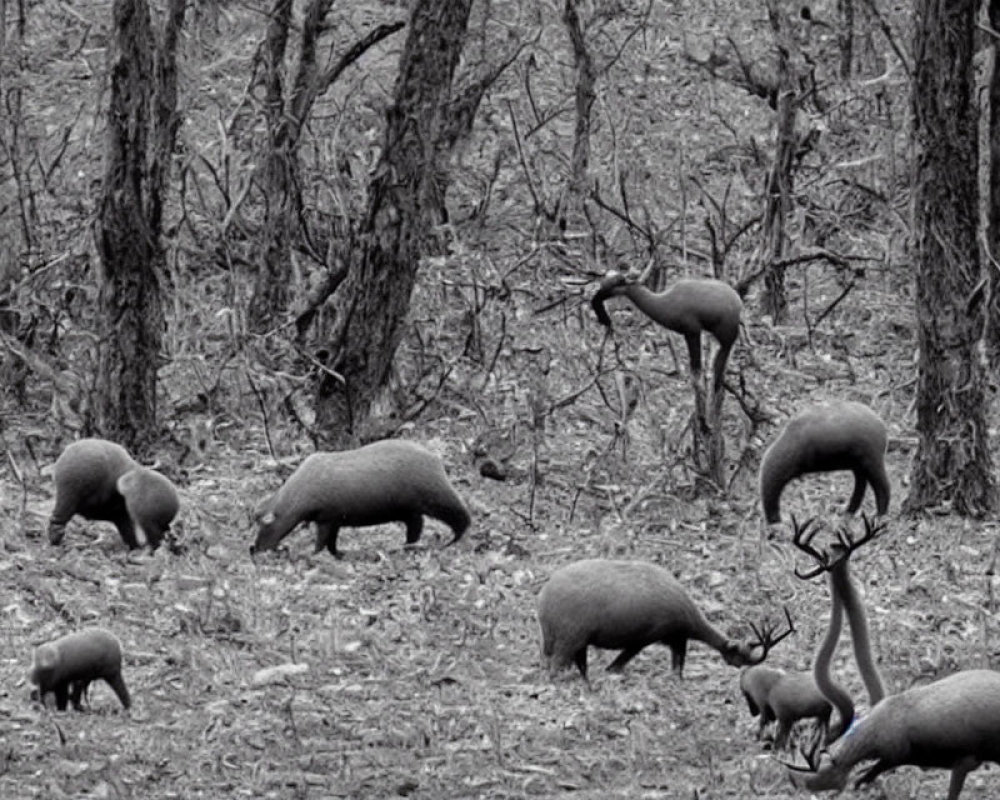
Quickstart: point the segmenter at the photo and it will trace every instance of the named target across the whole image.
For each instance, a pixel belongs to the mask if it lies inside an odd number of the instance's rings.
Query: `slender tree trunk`
[[[854,19],[855,15],[854,0],[837,0],[838,23],[837,34],[838,47],[840,54],[840,62],[839,73],[842,80],[848,80],[852,74],[854,55]]]
[[[775,324],[783,323],[787,309],[787,295],[784,283],[785,268],[781,263],[785,253],[786,240],[785,227],[787,216],[790,210],[793,179],[792,167],[795,148],[795,127],[797,112],[796,88],[789,59],[789,47],[785,45],[786,33],[782,28],[781,11],[775,2],[768,2],[768,11],[777,51],[777,84],[775,154],[767,182],[763,226],[762,259],[769,266],[764,275],[763,307]]]
[[[162,291],[164,253],[160,240],[164,191],[176,127],[176,45],[184,14],[185,0],[169,0],[161,46],[157,46],[146,0],[115,0],[113,7],[113,36],[111,44],[110,101],[104,177],[94,231],[102,269],[99,302],[102,328],[98,348],[98,372],[94,406],[96,431],[142,453],[156,438],[156,379],[164,321]]]
[[[36,236],[39,220],[29,165],[33,160],[26,146],[26,128],[24,112],[24,87],[30,83],[29,53],[25,45],[27,10],[25,2],[16,2],[14,23],[8,32],[8,16],[10,10],[5,0],[0,5],[0,96],[3,104],[0,116],[0,128],[6,165],[15,189],[3,186],[3,194],[10,199],[15,195],[18,209],[17,222],[13,222],[14,214],[3,214],[0,218],[0,241],[5,242],[0,254],[0,294],[5,293],[20,271],[21,259],[27,260],[37,247]]]
[[[989,195],[987,199],[986,274],[988,279],[989,297],[984,341],[990,366],[995,374],[1000,368],[1000,41],[994,38],[992,42],[992,69],[989,77],[988,96],[989,120]],[[988,7],[990,26],[995,31],[1000,29],[1000,0],[990,0]]]
[[[418,267],[430,230],[444,216],[440,138],[445,123],[442,111],[448,107],[453,77],[465,39],[471,0],[416,0],[413,7],[392,104],[388,110],[384,145],[370,185],[368,207],[361,231],[364,251],[340,290],[344,298],[334,340],[334,367],[342,379],[325,372],[320,376],[316,399],[317,427],[342,443],[358,435],[379,390],[384,386],[403,330]]]
[[[577,0],[565,0],[563,19],[572,44],[576,69],[575,101],[576,113],[571,169],[570,196],[574,211],[579,210],[588,190],[590,149],[591,109],[596,98],[595,87],[596,77],[594,63],[587,47],[582,26],[577,9]]]
[[[910,491],[903,508],[907,513],[947,503],[959,514],[979,516],[994,508],[995,497],[985,415],[984,370],[977,351],[984,324],[983,292],[976,291],[981,278],[976,236],[978,213],[978,132],[973,65],[973,41],[977,4],[974,0],[915,0],[915,74],[913,86],[914,129],[916,144],[916,183],[914,197],[919,357],[917,396],[918,450],[912,466]]]

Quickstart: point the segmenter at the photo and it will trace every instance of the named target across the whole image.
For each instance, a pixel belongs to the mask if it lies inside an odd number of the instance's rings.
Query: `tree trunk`
[[[110,98],[104,177],[94,231],[101,264],[99,300],[101,326],[94,408],[96,431],[140,453],[149,448],[156,436],[156,379],[164,320],[162,290],[164,253],[160,240],[162,221],[162,200],[176,128],[176,47],[185,7],[184,0],[169,0],[162,44],[157,48],[146,0],[114,0]]]
[[[0,141],[4,154],[4,165],[16,190],[16,203],[19,211],[15,225],[13,213],[0,215],[0,240],[5,244],[0,251],[0,297],[7,301],[7,292],[19,276],[22,263],[28,263],[37,251],[36,233],[39,228],[39,216],[35,198],[36,192],[31,179],[31,170],[27,168],[34,160],[28,148],[27,124],[24,111],[25,88],[31,83],[30,51],[25,42],[27,22],[27,9],[25,3],[19,2],[13,12],[14,22],[8,34],[8,10],[6,2],[0,2],[0,95],[3,99],[3,111],[0,115]],[[5,176],[3,194],[9,197],[11,193]]]
[[[248,307],[248,326],[252,331],[265,332],[284,322],[292,296],[292,249],[309,234],[301,226],[303,203],[300,179],[299,153],[303,131],[316,101],[340,76],[368,50],[403,26],[402,22],[379,25],[348,49],[333,66],[322,69],[318,62],[318,40],[329,28],[326,20],[333,0],[310,0],[303,13],[298,61],[290,95],[287,99],[284,88],[285,62],[293,8],[292,0],[274,0],[265,45],[265,118],[268,134],[267,152],[262,156],[262,167],[256,178],[264,203],[264,221],[260,234],[259,259],[253,295]],[[305,298],[305,307],[294,312],[299,337],[311,321],[324,296],[316,300]],[[339,268],[324,264],[329,271],[321,283],[339,284]]]
[[[368,206],[361,233],[363,252],[341,288],[343,300],[331,350],[336,354],[333,366],[340,378],[324,371],[320,377],[316,397],[317,427],[341,444],[358,436],[378,392],[386,382],[394,353],[401,339],[419,263],[430,231],[444,216],[440,138],[454,74],[464,44],[471,0],[454,0],[444,3],[433,0],[419,0],[414,4],[395,89],[395,101],[387,111],[387,125],[381,155],[370,185]]]
[[[1000,41],[994,38],[992,42],[992,69],[989,77],[988,96],[989,118],[989,195],[987,199],[986,274],[988,279],[989,297],[984,341],[990,366],[995,374],[1000,367]],[[1000,0],[990,0],[988,6],[990,26],[995,32],[1000,24]]]
[[[903,508],[909,513],[946,503],[958,514],[979,516],[993,508],[995,498],[985,416],[984,371],[977,351],[984,324],[983,292],[976,291],[981,275],[976,237],[978,210],[977,158],[977,113],[974,88],[973,39],[977,4],[971,0],[916,0],[913,106],[916,147],[915,232],[919,358],[917,393],[918,450],[912,466],[910,491]]]
[[[785,224],[791,205],[793,155],[795,150],[795,125],[797,113],[796,88],[789,59],[790,48],[785,43],[787,35],[782,26],[781,9],[773,2],[768,2],[768,13],[775,40],[777,63],[776,129],[774,158],[767,182],[763,225],[762,261],[769,266],[764,275],[764,288],[762,303],[765,313],[770,315],[774,324],[783,323],[787,309],[787,295],[784,283],[785,268],[781,263],[784,256],[786,243]]]
[[[264,80],[265,96],[264,113],[268,136],[268,146],[263,158],[263,166],[257,178],[264,205],[264,218],[254,291],[248,309],[248,327],[254,332],[263,332],[274,326],[276,320],[280,320],[290,298],[292,226],[295,222],[293,188],[297,184],[295,143],[291,140],[283,87],[284,64],[293,6],[292,0],[275,0],[271,9],[264,48]]]
[[[576,6],[577,0],[565,0],[563,19],[572,44],[576,69],[575,102],[576,114],[571,169],[570,198],[574,213],[581,209],[583,199],[587,196],[590,152],[591,109],[596,98],[595,88],[596,70],[591,56],[587,47],[582,26]]]
[[[840,56],[839,74],[842,80],[849,80],[852,73],[854,54],[854,0],[837,0],[837,14],[838,18],[837,39]]]

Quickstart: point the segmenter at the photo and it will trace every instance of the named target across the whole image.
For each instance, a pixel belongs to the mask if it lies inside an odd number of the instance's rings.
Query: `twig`
[[[273,445],[270,434],[267,410],[262,393],[256,385],[247,367],[244,371],[249,385],[256,398],[262,414],[263,428],[265,439],[270,456],[274,461],[278,461]]]
[[[836,308],[854,288],[856,284],[856,279],[852,279],[837,298],[834,299],[828,306],[816,319],[812,324],[812,328],[818,327],[828,315],[832,313]],[[810,338],[811,336],[811,329],[810,330]]]
[[[529,191],[532,196],[536,213],[544,214],[544,210],[541,203],[532,178],[523,149],[522,143],[512,103],[508,99],[507,104],[516,146],[519,158]]]

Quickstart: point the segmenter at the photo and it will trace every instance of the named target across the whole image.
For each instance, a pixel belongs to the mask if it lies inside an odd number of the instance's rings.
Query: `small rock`
[[[308,664],[285,664],[261,669],[254,673],[251,679],[251,685],[254,687],[259,687],[267,685],[271,685],[284,682],[287,678],[292,676],[306,673],[309,669]]]

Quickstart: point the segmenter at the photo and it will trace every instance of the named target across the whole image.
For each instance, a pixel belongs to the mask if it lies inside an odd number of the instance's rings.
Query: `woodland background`
[[[764,532],[756,496],[756,465],[780,424],[803,405],[829,397],[863,400],[888,422],[893,499],[889,534],[856,557],[880,664],[892,691],[957,669],[996,665],[992,516],[954,517],[946,503],[920,516],[899,515],[918,443],[911,86],[913,8],[907,3],[814,4],[473,2],[457,83],[489,78],[471,125],[447,155],[446,207],[420,266],[386,391],[377,395],[369,435],[405,435],[438,451],[473,512],[473,528],[458,546],[441,549],[449,533],[432,522],[420,547],[405,551],[398,527],[342,533],[343,562],[312,553],[308,533],[290,536],[285,551],[250,561],[251,511],[329,431],[315,424],[338,296],[315,303],[307,337],[298,336],[295,315],[330,277],[359,221],[380,155],[406,29],[375,41],[318,96],[298,149],[304,235],[290,247],[289,314],[250,324],[270,200],[263,170],[274,117],[261,66],[278,4],[202,1],[189,6],[177,47],[178,126],[163,207],[162,339],[156,351],[156,435],[142,454],[176,480],[183,498],[175,550],[127,554],[112,527],[76,521],[59,549],[44,540],[53,495],[46,470],[67,442],[93,429],[101,337],[101,274],[95,238],[108,121],[111,3],[3,3],[0,239],[3,463],[0,668],[0,797],[245,797],[795,797],[782,767],[758,744],[733,671],[708,649],[693,643],[683,682],[670,675],[667,651],[650,647],[619,677],[597,669],[611,654],[592,654],[592,688],[570,675],[552,682],[540,667],[533,598],[552,569],[582,556],[648,559],[671,567],[715,622],[734,634],[789,605],[798,631],[768,661],[805,669],[826,622],[826,588],[795,579],[789,537]],[[682,341],[614,301],[615,335],[608,339],[586,303],[607,268],[648,268],[657,287],[685,275],[714,275],[747,287],[745,329],[730,364],[724,419],[725,485],[711,486],[691,450],[691,393]],[[120,635],[135,708],[126,716],[105,686],[94,686],[88,714],[55,714],[27,702],[31,648],[78,625],[98,623]],[[805,81],[789,144],[795,181],[776,241],[763,237],[776,152],[776,79],[782,62]],[[376,29],[409,19],[404,3],[330,3],[316,53],[330,66]],[[595,75],[587,185],[573,187],[578,74],[572,30],[580,32]],[[839,512],[851,491],[849,475],[811,476],[786,490],[784,508],[801,516]],[[947,775],[905,769],[879,780],[887,798],[943,796]],[[788,306],[778,322],[763,306],[763,265],[784,263]],[[305,4],[291,4],[283,86],[291,85]],[[963,798],[995,796],[996,768],[971,774]],[[846,76],[838,22],[845,6],[857,15]],[[857,698],[863,694],[846,646],[835,665]],[[996,377],[988,371],[987,415],[993,430]],[[981,87],[990,76],[985,46],[976,61]],[[508,476],[503,482],[482,477],[485,462]]]

